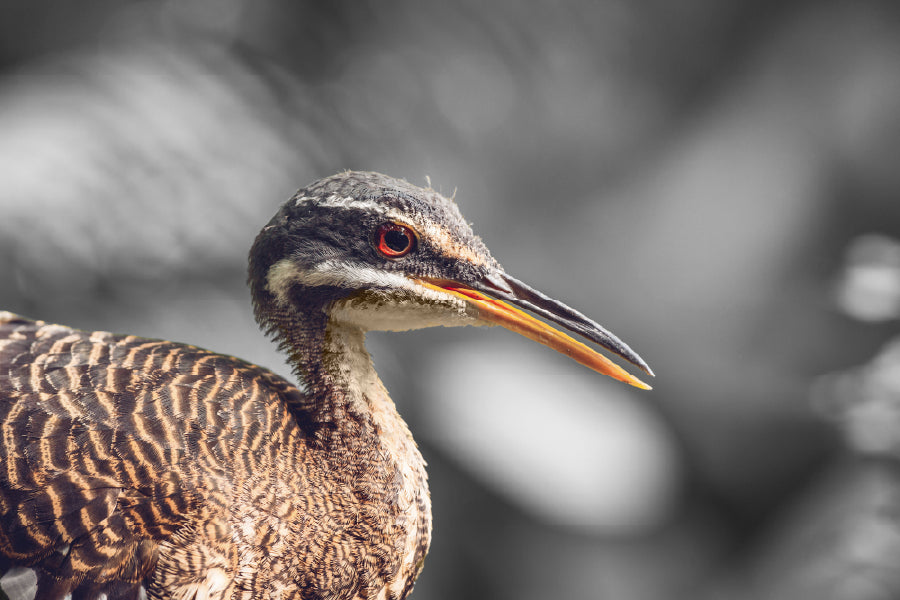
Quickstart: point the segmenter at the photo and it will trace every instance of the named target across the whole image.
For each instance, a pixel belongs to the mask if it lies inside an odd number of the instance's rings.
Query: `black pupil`
[[[408,235],[404,232],[400,230],[389,230],[384,235],[384,241],[387,247],[396,252],[400,252],[404,251],[409,247],[410,243]]]

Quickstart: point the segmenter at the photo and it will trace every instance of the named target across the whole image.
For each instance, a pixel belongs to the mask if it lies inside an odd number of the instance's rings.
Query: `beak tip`
[[[643,390],[645,390],[649,391],[653,389],[653,387],[640,380],[636,380],[636,382],[631,384],[633,385],[633,386]]]
[[[619,368],[617,368],[618,373],[605,373],[620,381],[621,381],[639,389],[648,391],[653,389],[652,386],[643,381],[637,377]]]
[[[612,351],[620,356],[640,369],[649,376],[655,377],[655,374],[649,365],[639,355],[629,348],[624,343],[619,342],[620,347],[614,348]]]

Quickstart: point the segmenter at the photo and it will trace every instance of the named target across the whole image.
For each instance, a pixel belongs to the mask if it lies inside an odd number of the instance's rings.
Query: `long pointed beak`
[[[569,356],[578,362],[598,372],[642,389],[652,389],[649,385],[629,373],[592,348],[526,313],[522,309],[528,310],[589,340],[630,362],[653,377],[653,372],[642,358],[613,334],[581,313],[556,300],[551,298],[502,272],[498,271],[477,282],[465,284],[455,281],[427,278],[417,280],[423,286],[459,297],[475,309],[479,318],[484,321],[499,325]]]

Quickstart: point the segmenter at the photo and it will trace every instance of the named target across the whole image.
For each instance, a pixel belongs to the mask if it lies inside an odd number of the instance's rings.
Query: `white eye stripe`
[[[324,199],[315,199],[307,197],[303,197],[297,200],[298,205],[303,201],[314,201],[316,206],[322,208],[353,210],[357,210],[366,213],[378,216],[383,219],[393,221],[407,225],[414,229],[418,229],[418,225],[414,223],[401,211],[394,207],[386,206],[374,200],[362,200],[351,197],[340,197],[336,195],[331,195]]]
[[[398,220],[402,222],[408,222],[402,212],[395,208],[380,203],[374,200],[357,199],[349,196],[345,197],[340,197],[336,195],[332,195],[315,203],[317,207],[328,208],[359,210],[372,214],[376,214],[384,218]]]

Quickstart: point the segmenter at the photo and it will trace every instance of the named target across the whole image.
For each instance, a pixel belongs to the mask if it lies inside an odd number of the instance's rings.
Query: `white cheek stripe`
[[[290,303],[289,293],[292,286],[297,284],[309,287],[332,286],[356,289],[382,288],[393,289],[412,289],[416,287],[409,279],[402,274],[343,262],[338,260],[325,260],[308,270],[300,270],[289,257],[274,264],[268,271],[266,289],[274,295],[279,305],[285,306]]]
[[[312,270],[302,272],[288,259],[283,259],[270,268],[266,288],[273,294],[280,305],[287,306],[290,302],[289,293],[292,285],[297,284],[309,286],[334,285],[355,288],[376,288],[410,291],[409,297],[395,296],[393,301],[369,302],[354,298],[337,302],[332,309],[331,316],[334,321],[357,327],[363,330],[397,331],[437,326],[483,325],[469,304],[453,295],[443,293],[418,285],[401,274],[382,271],[374,268],[349,265],[333,261],[325,261]]]

